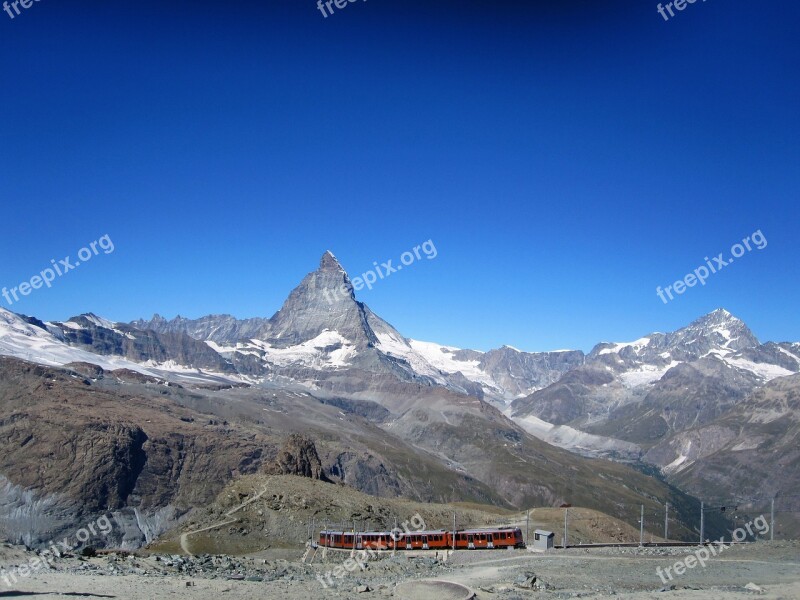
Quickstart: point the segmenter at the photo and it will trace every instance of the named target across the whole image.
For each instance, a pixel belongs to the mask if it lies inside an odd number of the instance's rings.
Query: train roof
[[[517,527],[498,527],[496,528],[457,529],[455,533],[469,533],[474,534],[487,533],[501,531],[522,531]],[[453,530],[447,530],[440,529],[436,530],[408,531],[409,532],[393,530],[396,535],[436,535],[440,534],[451,533]],[[358,531],[357,535],[382,535],[389,536],[393,535],[393,531]],[[347,531],[321,530],[319,534],[348,535],[354,535],[353,530]]]
[[[398,533],[396,529],[394,532],[397,535],[417,535],[440,534],[448,533],[448,530],[433,530],[411,531],[407,532],[401,531]],[[389,536],[393,535],[393,531],[358,531],[357,535],[384,535]],[[353,531],[320,530],[320,534],[349,535],[354,535]]]
[[[509,527],[502,527],[500,528],[485,528],[475,529],[457,530],[457,533],[477,534],[497,532],[500,531],[506,532],[511,531],[521,531],[521,528]]]

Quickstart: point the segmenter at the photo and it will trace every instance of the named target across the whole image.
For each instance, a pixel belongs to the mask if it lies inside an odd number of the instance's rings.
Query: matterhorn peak
[[[323,271],[344,271],[341,265],[333,253],[328,249],[322,256],[320,263],[319,269]]]

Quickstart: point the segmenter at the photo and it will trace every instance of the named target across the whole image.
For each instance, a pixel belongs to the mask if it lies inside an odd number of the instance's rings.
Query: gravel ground
[[[731,548],[702,567],[697,566],[664,586],[655,569],[669,567],[693,553],[695,549],[575,549],[538,554],[522,551],[495,551],[457,552],[445,561],[441,557],[397,555],[369,561],[363,571],[346,553],[330,552],[324,559],[318,555],[312,564],[262,555],[247,557],[211,556],[143,556],[116,554],[93,557],[65,556],[9,587],[0,579],[0,597],[32,598],[43,593],[57,597],[116,598],[128,600],[174,599],[219,600],[224,598],[293,600],[297,599],[407,597],[398,583],[433,580],[467,585],[479,599],[518,600],[528,598],[598,598],[611,596],[633,600],[656,599],[681,600],[710,599],[728,600],[758,597],[770,599],[800,600],[800,542],[775,542]],[[8,569],[27,562],[36,555],[6,546],[0,548],[0,568]]]

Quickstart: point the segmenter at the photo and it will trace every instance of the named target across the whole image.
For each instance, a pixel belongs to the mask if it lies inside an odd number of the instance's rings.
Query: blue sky
[[[524,349],[589,348],[598,341],[635,339],[648,332],[673,330],[720,306],[745,320],[761,340],[800,340],[797,200],[800,189],[800,52],[795,29],[800,13],[797,3],[718,0],[695,3],[665,23],[652,1],[566,1],[538,2],[377,0],[353,3],[324,19],[312,0],[248,2],[58,2],[42,0],[12,20],[1,11],[0,188],[2,224],[0,286],[13,287],[107,233],[116,247],[14,303],[3,308],[52,320],[92,311],[120,322],[154,314],[271,316],[327,248],[333,251],[353,277],[431,238],[439,252],[359,293],[358,297],[409,337],[482,350],[507,344]],[[669,285],[759,229],[769,246],[751,252],[665,306],[655,289]]]

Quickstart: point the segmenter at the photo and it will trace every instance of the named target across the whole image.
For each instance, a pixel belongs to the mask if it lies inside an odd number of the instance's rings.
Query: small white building
[[[538,529],[534,531],[532,548],[536,550],[541,550],[545,551],[554,548],[554,538],[555,534],[553,532],[545,530]]]

